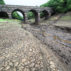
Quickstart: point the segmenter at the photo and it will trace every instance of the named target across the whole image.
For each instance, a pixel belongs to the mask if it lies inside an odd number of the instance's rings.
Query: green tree
[[[70,10],[71,10],[71,0],[67,0],[67,9]]]
[[[13,18],[20,19],[18,20],[23,20],[24,18],[20,16],[17,12],[14,12],[13,14]]]
[[[0,0],[0,4],[5,4],[3,0]]]
[[[15,12],[13,15],[13,17],[17,17],[15,18],[22,20],[23,19],[19,14]],[[4,0],[0,0],[0,4],[3,5],[5,4]]]
[[[52,7],[55,11],[60,13],[61,11],[61,13],[64,12],[65,12],[71,9],[71,0],[51,0],[46,3],[40,6],[43,7]]]

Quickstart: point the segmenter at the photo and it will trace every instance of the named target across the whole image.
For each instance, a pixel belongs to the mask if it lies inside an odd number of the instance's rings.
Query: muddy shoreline
[[[71,41],[68,39],[71,39],[71,34],[69,31],[68,33],[66,29],[62,30],[60,27],[59,29],[54,26],[50,25],[51,26],[47,25],[43,25],[35,26],[30,25],[32,26],[28,25],[28,27],[24,26],[23,25],[23,29],[28,30],[30,32],[38,39],[43,43],[48,46],[49,46],[50,49],[58,56],[61,61],[62,62],[68,67],[69,71],[71,70]],[[56,31],[56,29],[57,29],[57,30]]]

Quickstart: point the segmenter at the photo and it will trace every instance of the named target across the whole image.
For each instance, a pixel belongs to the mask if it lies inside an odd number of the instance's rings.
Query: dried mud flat
[[[39,40],[31,33],[26,30],[26,27],[23,28],[25,29],[21,28],[21,25],[19,25],[12,23],[4,23],[6,24],[1,24],[0,27],[0,71],[68,71],[65,64],[63,64],[60,60],[54,53],[51,49],[48,48],[51,46],[48,46],[43,43]]]
[[[47,46],[49,47],[47,48],[50,48],[60,60],[60,61],[66,65],[67,69],[67,71],[71,71],[71,34],[70,30],[67,29],[67,27],[63,27],[66,25],[62,26],[64,25],[60,26],[55,25],[57,26],[53,25],[54,20],[52,23],[53,24],[49,24],[48,20],[47,22],[43,23],[42,24],[37,26],[38,25],[33,26],[35,25],[30,25],[32,26],[28,25],[27,26],[25,25],[24,24],[23,29],[25,29],[32,33],[32,34],[44,44]],[[65,21],[59,21],[62,22],[64,24]],[[70,21],[69,23],[71,23]],[[68,28],[70,29],[70,27]]]

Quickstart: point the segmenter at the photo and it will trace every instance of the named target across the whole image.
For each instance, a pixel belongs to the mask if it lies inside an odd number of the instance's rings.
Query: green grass
[[[21,20],[18,20],[14,19],[16,20],[10,19],[0,19],[0,22],[11,22],[15,21],[13,22],[19,21]]]
[[[22,25],[20,23],[22,22],[19,20],[15,20],[17,19],[13,20],[15,19],[0,19],[0,25],[3,24],[8,24],[6,23],[10,24],[10,23],[20,26]]]

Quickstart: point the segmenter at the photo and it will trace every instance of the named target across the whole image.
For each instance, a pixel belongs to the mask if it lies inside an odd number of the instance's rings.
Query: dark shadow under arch
[[[43,10],[41,13],[41,18],[44,18],[46,21],[49,17],[49,12],[47,10]]]
[[[0,18],[9,18],[8,14],[6,13],[8,12],[1,11],[0,14]]]
[[[23,11],[19,9],[16,9],[12,11],[11,15],[13,19],[17,19],[21,20],[25,21],[25,18],[24,11]],[[20,12],[23,16],[23,17],[24,18],[20,19],[19,18],[14,16],[13,14],[15,11],[17,15],[18,13],[16,12]],[[21,16],[19,17],[21,18]]]

